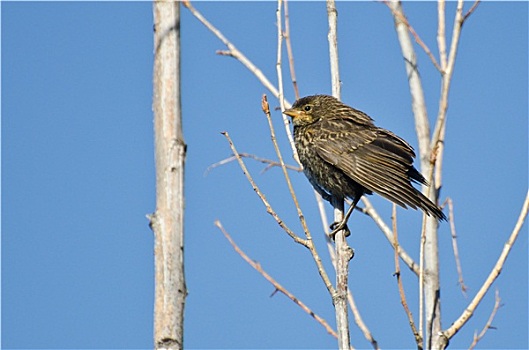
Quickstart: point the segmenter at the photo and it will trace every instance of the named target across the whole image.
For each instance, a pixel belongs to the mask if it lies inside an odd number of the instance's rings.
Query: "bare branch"
[[[190,1],[183,1],[183,5],[205,26],[220,40],[225,44],[229,51],[217,51],[217,54],[233,57],[239,61],[256,76],[263,85],[277,98],[279,94],[277,88],[273,85],[259,68],[258,68],[241,52],[214,26],[206,19],[202,15],[200,12],[193,7]]]
[[[293,231],[288,228],[284,222],[273,209],[264,195],[254,181],[243,161],[236,149],[228,133],[223,131],[222,133],[228,141],[233,153],[234,153],[237,160],[247,179],[250,183],[252,187],[261,200],[265,206],[267,211],[276,221],[283,230],[297,243],[309,248],[309,242],[296,235]]]
[[[277,18],[278,26],[278,42],[277,57],[276,68],[278,80],[279,92],[277,97],[280,103],[280,107],[281,111],[282,111],[289,107],[290,105],[284,97],[283,88],[282,74],[281,69],[281,51],[283,35],[282,27],[281,14],[281,1],[283,0],[278,0]],[[301,166],[298,156],[293,137],[290,127],[290,120],[285,114],[281,113],[282,118],[284,127],[292,152],[294,160]]]
[[[340,99],[341,94],[340,92],[341,88],[341,84],[339,71],[338,56],[337,29],[337,15],[338,15],[336,7],[334,0],[327,0],[326,4],[329,26],[328,36],[329,48],[329,52],[331,71],[332,95],[338,99]]]
[[[481,1],[479,0],[475,0],[475,1],[471,7],[464,16],[463,18],[463,22],[465,22],[471,14],[475,11],[477,7],[480,3]]]
[[[353,250],[349,247],[345,237],[345,230],[339,230],[335,236],[336,258],[336,292],[333,296],[333,301],[335,308],[338,336],[338,345],[339,349],[350,349],[350,344],[347,300],[348,280],[348,265],[354,254]],[[332,90],[332,95],[340,100],[340,91],[341,87],[340,80],[338,60],[337,31],[337,14],[336,5],[334,0],[326,0],[329,29],[328,35]],[[334,216],[335,222],[340,222],[344,217],[344,203],[343,198],[332,197],[332,204],[334,208]]]
[[[247,153],[240,153],[239,156],[245,158],[249,158],[268,165],[260,172],[263,173],[271,167],[281,167],[281,164],[279,162],[264,158],[259,157],[255,155]],[[205,175],[215,168],[229,163],[236,160],[236,156],[231,156],[213,164],[208,167],[205,172]],[[301,168],[293,165],[285,164],[286,168],[297,172],[301,172],[302,170]]]
[[[348,302],[350,307],[353,314],[354,320],[359,329],[361,330],[366,340],[370,342],[374,350],[379,350],[378,342],[377,342],[361,316],[358,308],[354,299],[352,292],[350,288],[348,288],[347,295]],[[336,271],[336,254],[333,246],[331,240],[328,235],[325,234],[328,251],[333,265]],[[326,232],[329,226],[325,216],[322,217],[323,231]]]
[[[400,1],[393,0],[391,1],[387,0],[383,0],[384,4],[386,4],[391,11],[394,17],[396,22],[400,22],[404,24],[417,42],[429,57],[435,67],[438,71],[443,72],[437,61],[435,57],[429,48],[420,37],[411,25],[403,13],[401,8]]]
[[[448,108],[448,97],[451,80],[455,64],[455,60],[463,22],[463,17],[462,13],[463,9],[463,0],[459,0],[458,2],[452,35],[450,50],[446,66],[443,66],[443,71],[440,102],[439,105],[438,117],[430,145],[432,152],[436,152],[435,160],[440,161],[443,155],[444,146],[443,148],[447,110]],[[440,181],[438,178],[439,182],[435,184],[440,187]],[[431,166],[433,172],[433,166],[435,163]]]
[[[337,338],[337,334],[327,322],[321,317],[314,312],[300,300],[291,293],[280,284],[272,277],[266,272],[262,269],[261,265],[252,259],[248,257],[246,253],[240,249],[229,234],[224,228],[219,220],[216,220],[214,224],[218,227],[223,234],[237,253],[251,266],[256,270],[268,281],[274,286],[275,290],[281,292],[324,327],[329,334],[336,338]]]
[[[415,126],[419,148],[419,156],[422,173],[426,170],[429,165],[430,153],[430,127],[421,79],[418,68],[416,53],[409,34],[410,32],[409,22],[406,26],[407,20],[404,22],[399,18],[406,18],[403,12],[402,6],[399,1],[385,2],[393,14],[395,27],[405,64],[411,96],[411,101],[412,109],[415,121]]]
[[[414,322],[412,314],[408,307],[404,290],[403,284],[401,279],[401,275],[398,252],[399,243],[398,240],[397,221],[397,217],[396,204],[392,204],[392,219],[393,229],[394,243],[395,271],[394,275],[396,275],[399,292],[401,303],[408,318],[409,323],[417,345],[417,349],[423,349],[423,343],[422,335],[418,332]]]
[[[445,60],[442,64],[443,71],[438,116],[431,142],[430,147],[432,151],[432,159],[435,159],[431,166],[429,171],[434,171],[434,167],[438,167],[435,170],[435,198],[430,197],[430,199],[436,199],[442,184],[441,170],[443,161],[445,133],[449,91],[452,77],[454,70],[455,64],[462,27],[465,20],[463,13],[463,0],[458,0],[455,18],[453,27],[451,43],[448,58],[443,53],[446,49],[446,40],[444,34],[444,0],[440,0],[439,5],[439,26],[438,37],[439,47],[441,55]],[[468,15],[472,14],[477,7],[478,3],[474,4],[467,14]]]
[[[425,287],[424,271],[425,267],[425,257],[426,231],[426,220],[423,219],[422,223],[420,243],[419,264],[419,334],[424,338],[424,317],[425,299],[425,295],[424,291]],[[431,348],[428,345],[427,348]]]
[[[353,314],[354,319],[356,324],[359,328],[363,334],[366,340],[370,342],[374,350],[380,350],[378,343],[367,326],[364,322],[361,316],[357,307],[352,293],[349,288],[347,296],[349,305]]]
[[[461,288],[462,293],[466,297],[467,288],[464,282],[461,264],[460,262],[458,249],[457,242],[457,236],[455,226],[455,221],[453,211],[453,203],[450,197],[447,201],[449,209],[449,220],[452,239],[452,243],[456,265],[458,276],[458,282]]]
[[[276,11],[277,19],[278,34],[277,55],[276,67],[278,82],[279,91],[278,98],[280,105],[281,111],[286,109],[284,96],[283,85],[282,69],[281,67],[283,31],[282,28],[282,17],[281,12],[282,4],[282,0],[278,0],[278,7]],[[288,117],[282,113],[281,115],[286,134],[287,134],[294,158],[299,165],[300,164],[291,130],[290,129],[290,122]]]
[[[298,86],[296,76],[295,74],[294,61],[292,46],[291,42],[289,17],[288,8],[288,0],[284,0],[284,10],[285,26],[285,30],[283,34],[285,39],[289,64],[290,73],[295,95],[296,100],[300,98]]]
[[[514,228],[510,236],[504,246],[503,250],[489,275],[474,298],[456,321],[446,330],[442,332],[445,338],[449,339],[455,335],[470,318],[488,290],[499,275],[508,256],[512,247],[516,240],[527,215],[529,208],[529,191],[528,191],[518,219]]]
[[[393,244],[394,240],[393,233],[374,208],[368,198],[364,196],[361,200],[364,204],[365,207],[363,209],[357,208],[362,211],[367,215],[371,217],[375,223],[380,229],[393,248],[394,246]],[[419,276],[419,267],[403,248],[399,245],[398,249],[398,253],[403,262],[407,265],[409,269],[415,273],[415,275]]]
[[[496,290],[495,295],[495,303],[492,311],[485,325],[482,330],[479,334],[475,334],[472,342],[470,346],[469,345],[469,350],[472,350],[477,344],[484,336],[489,329],[493,329],[495,327],[492,327],[492,322],[497,312],[502,305],[498,290]]]
[[[440,58],[440,63],[441,67],[439,69],[441,73],[444,73],[446,68],[447,62],[446,50],[445,17],[446,19],[445,10],[445,0],[438,0],[438,22],[437,39]]]
[[[348,315],[347,301],[348,281],[348,269],[349,261],[354,257],[354,251],[347,243],[344,231],[340,229],[335,236],[336,258],[336,290],[334,295],[332,296],[335,309],[338,336],[338,348],[342,350],[350,348],[350,341]],[[337,200],[333,196],[333,205],[335,209],[335,219],[340,220],[343,218],[343,200]]]
[[[299,219],[308,240],[312,239],[303,214],[299,205],[295,192],[291,183],[289,175],[287,169],[283,160],[282,154],[276,140],[275,131],[272,121],[269,107],[266,95],[263,95],[262,100],[262,109],[266,116],[268,123],[272,142],[277,155],[279,160],[279,163],[283,171],[284,176],[291,196],[294,202],[295,206],[297,210]]]

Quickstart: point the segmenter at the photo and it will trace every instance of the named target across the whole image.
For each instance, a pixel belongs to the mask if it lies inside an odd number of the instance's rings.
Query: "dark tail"
[[[428,216],[432,215],[438,219],[440,221],[447,221],[447,218],[440,208],[429,200],[426,196],[423,195],[420,191],[416,190],[416,193],[419,199],[420,203],[420,207]]]

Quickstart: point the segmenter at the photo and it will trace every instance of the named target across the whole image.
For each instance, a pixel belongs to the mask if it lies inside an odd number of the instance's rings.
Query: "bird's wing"
[[[416,209],[421,206],[410,180],[425,182],[423,177],[414,169],[412,163],[415,155],[411,146],[402,139],[387,130],[375,127],[369,128],[344,119],[338,120],[329,119],[321,121],[319,130],[314,136],[314,145],[319,156],[341,170],[352,179],[370,191],[375,192],[404,207],[409,206]]]

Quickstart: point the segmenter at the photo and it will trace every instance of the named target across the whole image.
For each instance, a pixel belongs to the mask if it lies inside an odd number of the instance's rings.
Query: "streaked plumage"
[[[328,201],[334,196],[342,199],[347,197],[352,199],[355,205],[362,195],[376,193],[405,208],[422,209],[426,214],[435,216],[438,220],[447,220],[440,209],[410,183],[427,184],[426,180],[413,166],[414,150],[406,141],[389,131],[375,126],[374,122],[367,114],[346,105],[333,97],[325,95],[316,95],[302,98],[296,101],[292,107],[283,113],[292,117],[294,128],[294,138],[299,157],[307,177],[316,190]]]

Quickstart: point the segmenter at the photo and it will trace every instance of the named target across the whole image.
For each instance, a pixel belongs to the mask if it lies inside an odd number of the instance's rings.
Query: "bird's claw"
[[[347,222],[341,221],[343,222],[335,222],[330,225],[330,229],[333,230],[329,233],[329,237],[334,241],[335,240],[335,236],[338,231],[343,230],[344,232],[345,237],[347,237],[351,234],[346,223]]]

